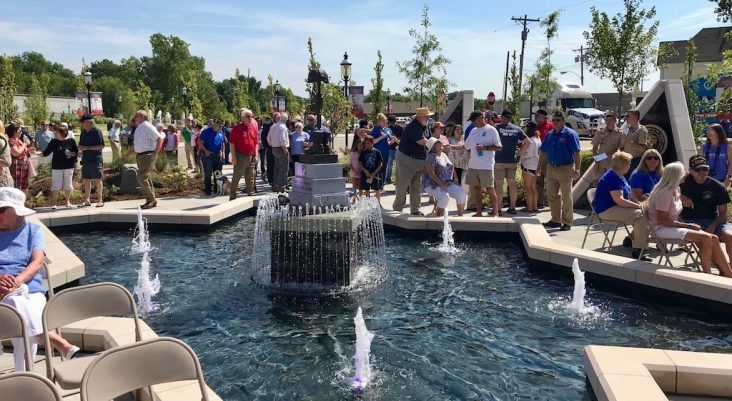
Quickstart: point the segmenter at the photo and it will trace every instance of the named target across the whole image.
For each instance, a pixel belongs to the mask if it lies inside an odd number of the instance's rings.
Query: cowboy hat
[[[421,108],[417,108],[413,118],[424,116],[431,116],[435,113],[429,111],[428,107],[419,107]]]

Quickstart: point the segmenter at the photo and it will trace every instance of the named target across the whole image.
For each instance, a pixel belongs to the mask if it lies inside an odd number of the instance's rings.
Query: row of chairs
[[[679,246],[686,254],[684,263],[688,265],[690,258],[694,267],[700,270],[699,250],[696,243],[684,240],[662,239],[657,236],[653,229],[649,229],[649,238],[645,241],[638,258],[640,259],[647,248],[649,243],[656,243],[659,251],[659,264],[674,268],[671,259],[674,246]],[[621,221],[607,220],[602,220],[594,208],[594,203],[596,188],[590,188],[587,193],[587,197],[591,208],[591,212],[582,245],[584,249],[588,237],[591,226],[599,226],[604,236],[602,247],[608,251],[612,248],[616,234],[621,225],[630,237],[631,233],[627,225]],[[647,221],[648,219],[648,210],[643,210]]]
[[[81,389],[82,400],[108,400],[133,390],[168,381],[187,380],[198,380],[201,388],[202,400],[208,400],[200,364],[194,352],[183,342],[170,338],[160,338],[142,342],[140,322],[133,296],[122,286],[112,283],[98,283],[63,290],[50,298],[45,307],[42,316],[46,354],[45,362],[47,379],[52,383],[56,383],[64,390]],[[132,315],[135,328],[135,342],[130,345],[111,349],[102,353],[74,359],[57,362],[53,360],[53,349],[48,332],[94,316]],[[30,350],[30,344],[22,316],[11,306],[0,303],[0,338],[24,338],[26,368],[30,372],[33,366]],[[5,398],[6,394],[0,390],[0,401],[34,398]],[[19,382],[29,382],[28,376],[17,376]]]

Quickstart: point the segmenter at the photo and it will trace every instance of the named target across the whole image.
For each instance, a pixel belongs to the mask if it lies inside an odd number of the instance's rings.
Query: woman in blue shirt
[[[45,293],[40,272],[45,257],[44,250],[44,242],[41,228],[38,224],[27,222],[25,217],[36,212],[24,206],[26,198],[24,193],[18,189],[9,187],[1,187],[0,195],[0,302],[14,307],[23,318],[31,345],[30,361],[34,361],[38,342],[42,340],[43,331],[42,320],[42,313],[46,303]],[[70,359],[80,349],[53,332],[49,332],[49,338],[54,347],[63,353],[65,357]],[[25,370],[25,351],[22,338],[12,338],[14,359],[16,372]]]
[[[723,183],[725,188],[729,189],[732,176],[732,151],[730,151],[726,133],[723,127],[719,124],[711,124],[707,134],[707,140],[702,145],[700,149],[699,154],[705,157],[710,166],[709,176]]]
[[[311,146],[309,134],[303,131],[304,126],[301,122],[297,122],[294,126],[295,130],[290,134],[291,158],[293,163],[299,161],[300,156],[304,154],[307,149]]]
[[[624,176],[629,170],[632,158],[631,154],[624,152],[616,152],[612,158],[612,168],[605,172],[598,182],[593,203],[595,211],[603,221],[614,221],[621,222],[627,225],[633,225],[633,233],[631,234],[633,250],[632,254],[633,258],[638,258],[648,235],[648,224],[639,204],[630,200],[630,187]],[[651,261],[647,257],[643,256],[642,260]]]
[[[387,125],[387,117],[382,113],[377,114],[377,125],[372,130],[371,135],[374,139],[374,146],[383,156],[388,157],[390,149],[390,143],[392,134],[391,130]],[[386,174],[386,169],[382,169],[379,174],[380,183],[385,183]]]
[[[652,190],[660,181],[663,171],[663,161],[660,153],[654,149],[648,149],[643,154],[637,168],[632,174],[630,178],[631,196],[631,200],[637,203],[641,203],[647,200],[648,196]]]

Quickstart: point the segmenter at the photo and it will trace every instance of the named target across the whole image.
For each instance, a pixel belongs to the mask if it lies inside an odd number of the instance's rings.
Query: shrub
[[[104,186],[103,191],[103,200],[106,201],[110,201],[117,195],[119,191],[119,187],[115,185],[110,185],[112,186]]]
[[[44,205],[46,201],[45,197],[42,191],[40,191],[34,196],[29,196],[26,201],[26,206],[30,208],[35,208],[40,207]]]
[[[160,156],[156,158],[155,163],[155,170],[160,173],[163,173],[167,168],[169,164],[169,161],[167,157],[163,156]]]

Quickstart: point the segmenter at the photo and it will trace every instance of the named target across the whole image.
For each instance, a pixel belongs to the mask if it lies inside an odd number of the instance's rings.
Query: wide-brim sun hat
[[[413,118],[426,116],[428,117],[433,115],[434,113],[429,111],[429,108],[425,107],[419,107],[421,108],[417,108],[414,115],[413,114]]]
[[[428,152],[430,152],[435,144],[435,143],[439,142],[439,139],[434,137],[429,137],[431,138],[427,139],[426,147]]]
[[[0,187],[0,208],[7,207],[12,207],[18,216],[27,216],[35,213],[35,211],[24,206],[26,200],[26,196],[21,190],[11,187]]]

